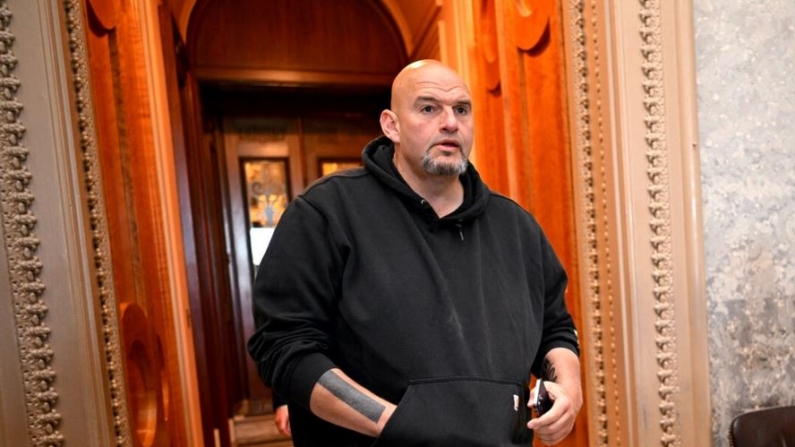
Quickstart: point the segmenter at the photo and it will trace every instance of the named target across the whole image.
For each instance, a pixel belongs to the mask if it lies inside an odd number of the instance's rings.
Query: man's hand
[[[551,399],[555,403],[550,410],[542,416],[531,419],[528,423],[528,428],[534,430],[534,435],[545,444],[550,445],[555,445],[565,438],[572,430],[579,410],[572,398],[563,387],[553,382],[547,381],[543,381],[546,387]],[[535,394],[533,389],[530,399],[531,403],[535,401]]]
[[[554,403],[551,409],[543,415],[530,420],[527,425],[544,444],[551,445],[557,444],[569,434],[573,428],[578,413],[583,403],[582,391],[580,379],[579,360],[575,353],[565,348],[554,348],[546,356],[543,367],[544,383],[551,399]],[[530,403],[535,401],[535,390],[531,391]],[[529,402],[528,406],[532,406]]]
[[[280,433],[287,436],[291,436],[291,431],[289,417],[289,412],[287,404],[279,406],[274,413],[274,421],[277,428]]]

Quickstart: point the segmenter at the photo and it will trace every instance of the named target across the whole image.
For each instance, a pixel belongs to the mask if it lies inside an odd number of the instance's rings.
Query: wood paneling
[[[490,188],[505,195],[510,195],[510,177],[506,154],[505,120],[499,66],[499,56],[495,5],[493,0],[479,0],[475,5],[474,18],[476,34],[476,44],[473,52],[474,80],[470,86],[474,104],[476,125],[473,161],[482,177]]]
[[[301,70],[253,69],[223,68],[197,68],[194,72],[196,77],[204,82],[245,86],[260,85],[265,86],[292,87],[299,86],[322,87],[342,87],[352,85],[356,85],[366,88],[373,88],[389,86],[394,78],[394,74],[379,74],[336,72],[325,72]]]
[[[123,339],[128,402],[145,402],[143,406],[129,405],[131,427],[137,442],[155,446],[185,446],[182,394],[167,265],[161,220],[161,202],[157,178],[148,90],[139,16],[134,2],[119,3],[102,0],[88,1],[87,15],[88,31],[87,42],[96,116],[96,128],[108,224],[114,283],[120,316],[132,306],[140,311],[132,324],[122,319],[122,338],[132,333],[124,324],[139,325],[143,335],[138,343]]]
[[[216,68],[233,69],[274,69],[290,71],[373,74],[393,74],[405,65],[406,59],[404,46],[393,21],[377,2],[358,0],[329,1],[325,0],[272,0],[266,3],[259,0],[228,0],[224,1],[202,1],[197,4],[189,28],[190,61],[198,69]]]
[[[405,53],[409,55],[410,60],[429,58],[439,59],[440,48],[438,19],[442,8],[440,2],[436,0],[380,0],[380,2],[396,24],[405,46]]]

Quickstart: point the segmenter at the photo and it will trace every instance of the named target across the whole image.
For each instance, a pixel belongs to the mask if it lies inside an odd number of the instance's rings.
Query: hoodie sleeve
[[[579,356],[579,344],[577,332],[572,318],[566,306],[564,295],[568,281],[566,273],[545,236],[540,234],[541,242],[540,252],[545,294],[543,332],[539,350],[532,366],[532,372],[536,377],[540,377],[543,361],[550,350],[561,347],[569,349]]]
[[[280,220],[258,270],[253,289],[253,311],[257,329],[248,342],[248,350],[257,367],[261,379],[286,400],[309,408],[309,399],[315,383],[322,374],[335,366],[327,354],[330,346],[330,328],[337,312],[336,299],[339,284],[341,259],[334,246],[327,221],[307,200],[300,196],[290,204]]]

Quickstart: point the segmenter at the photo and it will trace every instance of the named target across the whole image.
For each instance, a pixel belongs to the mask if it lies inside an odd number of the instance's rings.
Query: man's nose
[[[443,116],[442,129],[447,132],[454,132],[457,130],[459,122],[458,121],[458,117],[453,108],[445,108]]]

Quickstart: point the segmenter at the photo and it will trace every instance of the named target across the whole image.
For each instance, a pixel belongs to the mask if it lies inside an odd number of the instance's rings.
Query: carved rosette
[[[64,7],[69,35],[69,47],[80,139],[79,141],[82,157],[84,173],[84,185],[91,229],[91,237],[98,295],[99,299],[106,366],[106,372],[116,437],[116,447],[132,447],[132,440],[129,426],[118,319],[110,255],[108,226],[105,214],[105,206],[97,147],[87,61],[88,55],[86,50],[83,23],[84,15],[80,0],[64,0]]]
[[[58,428],[62,418],[56,409],[58,394],[53,386],[56,375],[51,365],[54,354],[48,342],[50,330],[45,321],[48,309],[43,300],[46,287],[39,278],[43,265],[37,255],[40,240],[34,232],[37,220],[31,208],[34,196],[28,186],[32,180],[32,175],[25,164],[29,151],[23,144],[26,129],[19,119],[23,106],[15,97],[21,83],[13,73],[18,62],[12,51],[15,37],[9,26],[12,21],[12,14],[5,1],[0,0],[0,87],[2,94],[0,101],[0,208],[7,252],[18,347],[24,384],[26,408],[31,445],[43,447],[62,446],[64,439]]]
[[[660,424],[662,431],[661,446],[668,447],[681,445],[681,435],[675,398],[678,389],[675,305],[673,288],[674,284],[672,257],[672,232],[671,227],[669,171],[665,116],[663,64],[660,7],[660,0],[640,0],[640,32],[642,40],[641,52],[643,57],[642,63],[646,134],[646,148],[649,201],[651,237],[653,271],[652,276],[654,286],[652,291],[654,302],[658,372],[661,420]]]

